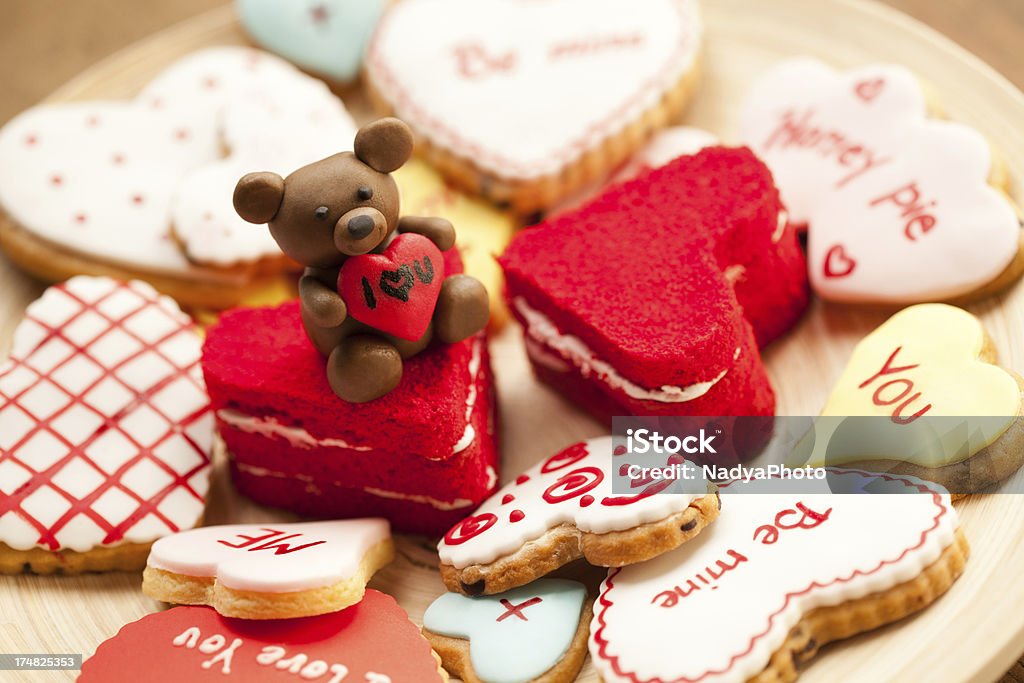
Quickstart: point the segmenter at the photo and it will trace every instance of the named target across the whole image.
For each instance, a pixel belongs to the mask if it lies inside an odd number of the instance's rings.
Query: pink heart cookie
[[[289,524],[249,524],[216,526],[193,530],[166,537],[154,544],[144,574],[143,591],[155,599],[170,603],[210,605],[225,616],[253,619],[277,619],[310,616],[336,611],[360,601],[370,576],[393,559],[394,549],[387,520],[380,518]]]
[[[194,526],[202,516],[209,483],[213,420],[199,364],[201,342],[188,317],[169,299],[142,282],[119,283],[109,279],[80,276],[47,290],[41,298],[29,306],[15,334],[9,359],[0,368],[0,573],[16,573],[26,569],[40,573],[142,568],[150,545],[156,538]]]
[[[801,667],[826,643],[889,623],[924,608],[946,591],[963,570],[968,550],[947,492],[920,480],[848,470],[829,470],[827,480],[758,480],[726,484],[721,490],[726,512],[697,542],[644,563],[610,570],[594,609],[590,645],[593,663],[606,682],[681,681],[708,683],[741,683],[751,680],[793,680]]]
[[[673,482],[666,480],[630,495],[614,494],[610,472],[620,464],[616,459],[625,453],[625,447],[614,448],[611,436],[574,444],[518,476],[488,499],[470,516],[450,529],[438,544],[442,578],[450,591],[473,595],[497,593],[523,585],[581,556],[598,566],[614,566],[644,560],[673,549],[700,533],[703,528],[717,517],[719,507],[717,497],[705,481],[686,482],[681,492],[670,495],[655,495]]]
[[[966,125],[928,118],[928,101],[918,79],[903,67],[875,64],[840,73],[816,60],[802,58],[780,63],[763,76],[750,92],[741,115],[741,137],[769,165],[794,222],[808,224],[810,280],[817,292],[826,299],[869,303],[904,304],[987,295],[1015,281],[1024,270],[1021,254],[1021,226],[1011,201],[988,181],[996,175],[991,148],[980,134]]]
[[[251,621],[227,618],[206,607],[180,607],[151,614],[125,626],[115,635],[100,645],[95,654],[83,664],[79,683],[178,683],[182,681],[241,683],[277,683],[304,681],[323,683],[439,683],[448,678],[440,672],[436,656],[404,611],[392,597],[370,589],[360,603],[339,612],[321,616],[287,620]]]
[[[423,143],[452,163],[437,164],[453,180],[524,213],[548,207],[579,187],[603,177],[642,145],[643,140],[624,132],[639,121],[670,121],[689,97],[696,71],[702,30],[697,3],[692,0],[633,0],[625,12],[615,0],[549,0],[541,3],[506,0],[412,0],[395,5],[382,19],[367,52],[367,72],[370,85],[386,106],[416,130]]]

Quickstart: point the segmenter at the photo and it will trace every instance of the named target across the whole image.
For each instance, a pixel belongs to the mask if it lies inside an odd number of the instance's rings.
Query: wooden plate
[[[737,104],[751,80],[773,61],[794,54],[814,54],[842,67],[878,60],[904,63],[930,83],[952,117],[974,125],[988,134],[1010,164],[1011,177],[1019,187],[1024,176],[1024,96],[982,62],[939,35],[885,6],[852,0],[706,0],[704,9],[707,26],[706,72],[703,89],[687,120],[729,138]],[[945,681],[996,680],[1024,650],[1024,577],[1024,495],[987,495],[970,498],[958,507],[973,550],[966,572],[947,595],[920,616],[828,648],[801,676],[805,683],[854,679],[868,681],[941,680]],[[4,652],[89,653],[126,623],[161,607],[139,592],[140,575],[125,573],[76,577],[17,577],[0,580],[0,643]],[[493,341],[503,420],[503,479],[509,479],[528,466],[574,440],[602,433],[603,428],[536,383],[529,374],[518,330],[511,327]],[[779,414],[817,414],[856,341],[888,317],[884,314],[817,304],[797,330],[767,351],[766,361],[779,396]],[[245,42],[229,6],[156,35],[96,65],[52,95],[50,100],[129,97],[167,63],[199,47]],[[417,539],[402,539],[400,557],[370,584],[395,595],[415,620],[442,590],[432,543]],[[1003,296],[972,307],[984,320],[1007,366],[1024,371],[1024,294],[1020,287]],[[0,259],[0,346],[6,348],[24,307],[42,289]],[[217,471],[207,522],[284,520],[289,516],[257,507],[235,495],[223,469]],[[72,673],[29,674],[4,680],[68,680]],[[581,680],[598,680],[588,663]],[[346,99],[358,113],[363,106],[355,95]]]

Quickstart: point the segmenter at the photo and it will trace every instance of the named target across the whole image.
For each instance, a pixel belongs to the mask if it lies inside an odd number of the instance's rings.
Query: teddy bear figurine
[[[356,404],[373,400],[391,392],[401,381],[404,360],[420,352],[434,340],[454,344],[482,331],[489,319],[488,295],[481,282],[465,274],[445,274],[443,252],[454,247],[456,236],[452,224],[443,218],[400,216],[399,190],[390,174],[407,162],[412,154],[413,136],[407,124],[395,118],[384,118],[362,127],[355,137],[354,152],[339,153],[298,169],[285,178],[270,172],[249,173],[240,179],[232,196],[237,213],[248,222],[267,225],[284,254],[306,267],[299,284],[303,325],[315,348],[327,358],[327,377],[332,390],[342,399]]]

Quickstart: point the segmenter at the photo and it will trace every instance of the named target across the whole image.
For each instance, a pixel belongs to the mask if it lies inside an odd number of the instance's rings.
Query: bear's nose
[[[347,227],[350,234],[357,240],[361,240],[368,236],[373,231],[375,224],[372,218],[368,215],[362,214],[354,217],[348,221]]]

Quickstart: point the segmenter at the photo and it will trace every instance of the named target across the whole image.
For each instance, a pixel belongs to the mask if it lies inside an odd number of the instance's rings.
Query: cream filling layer
[[[664,385],[656,389],[649,389],[631,382],[616,371],[612,365],[599,358],[578,337],[561,333],[551,320],[530,306],[523,297],[515,297],[512,304],[526,323],[527,346],[528,352],[537,350],[529,341],[535,342],[543,348],[554,352],[580,372],[583,377],[593,376],[613,389],[622,391],[632,398],[667,403],[681,403],[698,399],[706,394],[727,375],[728,369],[724,370],[712,379],[685,386]],[[546,357],[537,361],[550,367],[552,358]],[[738,359],[741,351],[738,347],[733,356],[734,361]]]
[[[474,506],[474,502],[467,499],[460,498],[450,501],[446,501],[426,495],[397,492],[373,487],[360,487],[363,492],[377,497],[395,500],[402,500],[420,504],[428,505],[440,511],[451,511]],[[241,471],[251,476],[258,477],[268,477],[280,479],[293,479],[305,483],[307,492],[313,495],[321,496],[323,492],[317,484],[314,478],[307,475],[282,473],[265,468],[253,466],[235,461],[235,465]],[[487,471],[488,478],[487,491],[493,489],[497,482],[497,474],[493,467],[488,466]],[[341,481],[333,481],[330,485],[341,488],[352,488]]]

